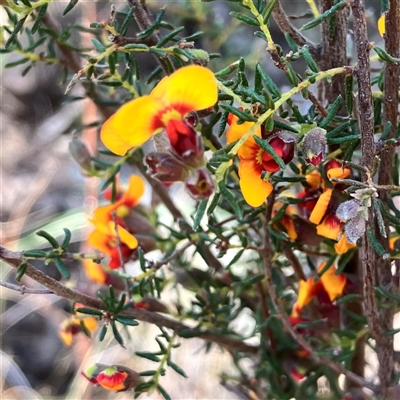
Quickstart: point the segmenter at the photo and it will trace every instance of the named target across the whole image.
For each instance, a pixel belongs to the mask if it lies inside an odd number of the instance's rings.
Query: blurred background
[[[68,151],[68,145],[74,134],[78,134],[95,155],[98,144],[98,133],[102,118],[91,101],[85,100],[70,102],[71,97],[85,96],[82,88],[78,83],[66,97],[64,93],[66,85],[61,83],[62,66],[40,63],[26,73],[24,64],[6,69],[6,65],[20,59],[18,54],[0,54],[1,94],[0,125],[1,155],[1,245],[13,250],[26,250],[46,246],[34,232],[41,227],[59,238],[65,226],[73,233],[71,251],[86,251],[85,240],[90,229],[87,219],[98,203],[101,182],[97,179],[84,177]],[[80,371],[96,362],[124,364],[138,371],[155,368],[153,364],[134,355],[135,351],[155,349],[154,336],[159,333],[156,328],[143,324],[130,330],[131,336],[123,350],[109,334],[104,342],[98,342],[95,332],[93,341],[82,334],[76,335],[70,348],[63,343],[59,335],[60,325],[70,316],[71,304],[52,295],[22,294],[0,287],[1,376],[0,385],[1,399],[132,399],[132,392],[115,394],[93,386],[80,376]],[[167,6],[167,20],[175,26],[185,26],[182,37],[201,31],[205,33],[195,44],[209,53],[220,53],[222,58],[213,58],[208,66],[215,72],[243,57],[250,71],[260,62],[281,88],[288,84],[285,75],[274,67],[265,49],[266,43],[253,35],[255,28],[241,23],[228,14],[239,9],[231,2],[202,3],[195,1],[152,1],[147,4],[155,15],[161,7]],[[221,374],[230,374],[230,355],[214,346],[206,353],[204,342],[196,339],[182,341],[182,346],[174,350],[172,358],[189,375],[186,379],[169,369],[161,382],[173,399],[232,399],[238,397],[219,384]],[[65,17],[61,16],[67,2],[53,2],[48,9],[60,29],[70,28],[71,37],[68,41],[82,47],[91,47],[90,34],[77,29],[76,24],[88,28],[91,22],[107,21],[110,16],[110,2],[81,2]],[[86,276],[80,263],[71,266],[74,281],[78,281],[80,290],[92,294],[98,289]],[[381,41],[375,27],[380,1],[367,1],[370,23],[371,40]],[[309,13],[306,1],[282,1],[284,7],[290,15],[303,15]],[[155,60],[146,54],[138,57],[140,72],[147,77],[155,65]],[[193,201],[182,202],[183,190],[178,186],[171,189],[180,206],[185,203],[183,212],[188,214],[192,211]],[[14,270],[2,263],[0,280],[14,283]],[[55,278],[61,279],[54,265],[37,262],[33,264]],[[272,37],[288,52],[288,47],[282,35],[272,22]],[[8,25],[7,14],[0,8],[1,26]],[[38,287],[30,278],[24,277],[22,282],[28,287]],[[318,29],[309,31],[309,37],[318,43]],[[126,167],[121,174],[123,180],[134,171]],[[162,398],[157,392],[140,397],[155,399]],[[124,1],[113,2],[118,11],[124,9]],[[297,26],[301,26],[306,19],[300,18],[292,21]],[[144,205],[151,206],[151,194],[144,198]],[[248,329],[249,320],[243,319],[243,329]],[[134,37],[135,29],[133,25],[127,34]],[[299,61],[295,68],[302,72],[303,66]]]

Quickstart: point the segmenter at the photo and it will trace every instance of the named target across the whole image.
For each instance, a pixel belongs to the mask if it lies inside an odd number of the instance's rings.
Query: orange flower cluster
[[[99,207],[94,211],[93,218],[90,220],[95,227],[95,230],[90,235],[87,242],[94,248],[106,254],[110,259],[108,266],[112,269],[117,269],[121,267],[123,261],[129,257],[138,245],[138,240],[126,228],[123,219],[128,216],[131,208],[138,204],[144,192],[145,187],[143,180],[138,176],[134,175],[130,178],[128,190],[114,203],[109,205]],[[117,245],[120,241],[120,246]]]
[[[317,234],[324,237],[337,241],[335,245],[335,250],[337,254],[344,254],[350,249],[356,247],[356,243],[349,243],[346,237],[346,235],[342,234],[344,223],[339,220],[335,213],[337,208],[341,201],[341,199],[334,200],[334,195],[341,193],[335,189],[336,183],[332,183],[333,188],[327,186],[321,175],[318,171],[314,171],[306,176],[307,186],[303,192],[299,192],[297,197],[300,198],[314,197],[319,194],[318,200],[312,199],[301,204],[300,207],[304,216],[308,216],[310,222],[316,225]],[[336,160],[331,160],[325,166],[326,175],[329,180],[333,178],[339,178],[343,179],[349,176],[350,172],[350,168],[343,168],[342,163]]]

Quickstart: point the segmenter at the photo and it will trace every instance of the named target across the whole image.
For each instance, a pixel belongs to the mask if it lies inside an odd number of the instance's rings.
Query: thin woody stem
[[[36,289],[28,288],[24,285],[17,285],[6,282],[0,280],[0,286],[2,286],[8,289],[21,293],[21,295],[26,294],[42,294],[40,295],[47,294],[53,294],[55,293],[51,290],[47,289]]]
[[[245,344],[240,340],[234,339],[225,335],[221,335],[208,331],[202,331],[194,329],[180,322],[153,312],[140,309],[131,308],[122,312],[120,315],[131,316],[141,321],[159,325],[177,332],[178,336],[180,331],[184,331],[192,335],[217,344],[228,349],[240,351],[251,354],[256,354],[258,351],[258,347]],[[102,311],[104,309],[104,305],[102,301],[98,299],[67,287],[29,264],[28,265],[25,274],[50,290],[56,295],[68,300],[80,303],[87,307]],[[0,259],[4,261],[12,267],[17,268],[23,260],[19,253],[15,253],[0,246]]]

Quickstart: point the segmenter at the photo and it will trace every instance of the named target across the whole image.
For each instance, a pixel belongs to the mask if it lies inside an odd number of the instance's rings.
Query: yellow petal
[[[314,224],[318,225],[321,221],[326,212],[327,209],[332,195],[333,190],[328,188],[320,196],[309,218],[310,222],[314,223]]]
[[[321,175],[318,171],[314,171],[306,175],[306,180],[307,182],[310,186],[309,190],[314,190],[318,188],[321,182]]]
[[[378,20],[377,23],[377,27],[380,34],[383,37],[385,33],[385,14],[382,14]]]
[[[119,225],[118,226],[118,234],[120,239],[123,244],[127,245],[130,249],[134,249],[138,246],[138,242],[136,238],[124,228]],[[116,231],[114,222],[110,222],[109,226],[112,233],[115,238],[116,236]]]
[[[327,176],[329,179],[334,178],[338,178],[343,179],[347,177],[350,173],[350,169],[349,168],[335,167],[337,168],[332,168],[327,171]]]
[[[295,305],[297,310],[298,309],[302,310],[301,309],[310,302],[315,294],[316,284],[318,283],[314,283],[314,278],[310,278],[306,281],[302,280],[299,281],[299,286],[298,299]]]
[[[229,144],[234,142],[241,138],[241,137],[253,127],[254,123],[252,122],[245,122],[242,124],[237,124],[238,118],[237,116],[232,115],[231,124],[227,132],[226,131],[227,143]],[[259,132],[258,136],[261,136],[261,128],[260,128],[256,131]]]
[[[97,327],[98,323],[97,324],[97,319],[94,317],[86,317],[82,319],[82,320],[85,326],[88,330],[90,332],[94,332]]]
[[[107,279],[107,275],[101,265],[96,263],[91,260],[83,260],[83,264],[87,277],[97,283],[105,283]]]
[[[252,161],[241,161],[239,166],[240,186],[243,195],[246,201],[250,206],[254,207],[258,207],[263,204],[263,203],[272,191],[274,187],[268,182],[262,180],[260,174],[255,167],[255,163]]]
[[[145,185],[143,179],[139,176],[135,175],[131,175],[129,182],[129,185],[127,190],[124,194],[122,198],[124,204],[129,203],[128,206],[131,207],[135,206],[143,195],[145,190]]]
[[[325,290],[328,294],[330,299],[332,302],[338,297],[342,294],[346,284],[346,277],[342,274],[335,275],[336,267],[332,265],[320,278]],[[322,270],[326,264],[325,262],[319,266],[318,271]]]
[[[154,133],[163,127],[160,115],[165,108],[163,102],[159,99],[149,96],[144,96],[131,101],[124,105],[111,117],[104,123],[101,132],[101,138],[105,146],[114,153],[121,156],[125,155],[128,150],[136,146],[140,146],[153,136]]]
[[[336,243],[334,247],[336,254],[340,255],[345,253],[349,250],[357,246],[357,244],[355,243],[351,244],[348,242],[345,234],[343,234],[339,240],[338,243]]]
[[[336,240],[342,230],[342,227],[339,220],[338,219],[335,215],[329,215],[324,218],[324,219],[322,223],[317,226],[316,231],[318,235],[323,236],[329,239]]]
[[[111,248],[109,244],[110,239],[108,235],[96,229],[96,230],[91,233],[88,238],[87,241],[90,246],[110,256],[111,254]]]
[[[211,107],[217,102],[218,96],[217,80],[212,72],[208,69],[204,67],[196,65],[191,65],[179,69],[168,77],[162,79],[158,85],[151,91],[151,96],[154,98],[162,99],[163,103],[179,112],[182,117],[190,111],[202,110]]]

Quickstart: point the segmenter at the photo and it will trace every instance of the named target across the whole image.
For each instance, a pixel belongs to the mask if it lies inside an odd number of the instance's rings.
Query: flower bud
[[[214,191],[215,186],[211,175],[209,171],[205,168],[201,168],[194,171],[186,181],[185,184],[187,190],[191,196],[196,200],[202,200],[207,199],[211,196]]]
[[[316,166],[323,160],[326,154],[326,148],[327,142],[325,134],[327,130],[317,127],[312,129],[308,132],[303,140],[302,145],[302,150],[304,158],[306,162]]]
[[[287,164],[293,159],[296,140],[295,136],[291,132],[282,130],[266,139],[269,139],[268,143],[275,151],[278,156],[281,157],[284,163]],[[271,172],[277,172],[280,168],[279,164],[273,159],[271,155],[266,152],[262,152],[262,161],[263,167],[266,171]]]
[[[169,153],[163,152],[151,152],[145,157],[145,161],[153,177],[164,183],[175,182],[180,181],[184,181],[189,177],[189,172],[185,165],[181,162],[173,155]]]
[[[80,166],[84,171],[90,171],[92,168],[92,158],[90,153],[85,144],[77,137],[73,137],[72,141],[69,144],[69,150],[71,154],[74,159]]]

